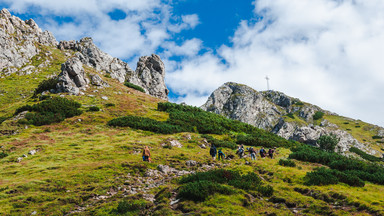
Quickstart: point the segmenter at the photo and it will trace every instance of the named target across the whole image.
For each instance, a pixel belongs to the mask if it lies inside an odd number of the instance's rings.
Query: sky
[[[89,35],[102,50],[129,63],[134,70],[140,56],[155,53],[161,56],[166,68],[166,84],[171,92],[169,96],[172,102],[185,102],[190,105],[201,106],[212,92],[226,82],[230,81],[245,84],[259,91],[267,90],[266,75],[270,78],[269,82],[270,88],[300,99],[341,115],[384,126],[384,58],[384,0],[242,0],[238,1],[226,0],[71,0],[62,1],[42,0],[0,0],[0,7],[6,8],[13,14],[23,19],[33,18],[42,29],[51,31],[58,40],[78,40]]]

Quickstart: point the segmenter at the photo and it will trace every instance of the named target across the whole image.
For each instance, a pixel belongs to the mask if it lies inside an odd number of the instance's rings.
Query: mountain
[[[134,71],[126,63],[102,51],[93,43],[91,38],[84,38],[79,41],[57,41],[51,33],[41,31],[33,20],[22,21],[4,9],[0,13],[0,75],[0,215],[275,215],[384,215],[384,170],[381,158],[367,154],[356,148],[348,157],[291,140],[287,140],[271,132],[282,121],[304,127],[317,128],[321,122],[338,125],[335,130],[348,130],[363,145],[362,149],[369,148],[379,151],[383,134],[378,134],[378,129],[368,124],[338,116],[311,105],[277,92],[257,92],[245,86],[231,83],[224,87],[225,98],[218,90],[217,96],[207,107],[218,113],[222,108],[214,109],[219,101],[232,109],[220,115],[194,107],[166,102],[168,91],[164,83],[165,68],[159,56],[155,55],[141,57]],[[262,158],[258,153],[256,160],[251,160],[247,151],[242,159],[235,153],[240,143],[246,148],[276,148],[273,157]],[[215,146],[225,154],[225,160],[214,160],[210,154],[210,145]],[[228,118],[221,115],[240,117],[250,123],[255,119],[258,127]],[[150,150],[150,162],[143,162],[142,152],[146,145]],[[313,122],[312,117],[317,112],[323,112],[325,116]],[[247,109],[257,109],[254,113],[241,114]],[[246,102],[251,100],[259,107]],[[229,98],[234,99],[235,103],[229,102]]]
[[[207,111],[222,115],[231,119],[238,120],[272,132],[286,139],[293,140],[312,145],[315,145],[320,136],[325,135],[335,134],[340,140],[336,148],[338,152],[348,154],[350,147],[355,147],[363,151],[373,155],[381,156],[383,145],[382,140],[378,140],[377,137],[381,137],[384,133],[384,128],[368,124],[361,121],[343,117],[314,105],[302,101],[296,98],[290,97],[280,92],[271,90],[267,91],[259,92],[245,85],[231,82],[227,82],[221,86],[212,93],[202,108]]]

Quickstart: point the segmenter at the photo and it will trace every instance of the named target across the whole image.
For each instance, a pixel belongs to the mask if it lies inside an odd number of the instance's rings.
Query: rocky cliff
[[[14,73],[19,72],[19,74],[26,74],[34,72],[36,69],[32,67],[27,68],[23,67],[36,55],[41,51],[41,45],[50,46],[57,46],[57,41],[49,31],[42,31],[34,21],[33,19],[23,21],[17,17],[11,15],[5,8],[0,11],[0,78]]]
[[[17,17],[13,16],[6,9],[0,10],[0,78],[15,73],[22,75],[28,74],[42,70],[51,63],[49,59],[37,68],[32,63],[34,56],[36,61],[40,60],[39,54],[49,55],[51,54],[46,47],[58,48],[60,52],[65,53],[67,60],[61,67],[61,71],[57,71],[59,82],[56,89],[52,89],[52,92],[66,92],[77,95],[90,84],[102,87],[107,87],[108,83],[95,73],[90,73],[83,69],[85,67],[93,68],[97,73],[117,80],[121,83],[130,82],[142,87],[148,94],[162,99],[167,100],[168,90],[164,82],[165,70],[164,65],[159,56],[155,55],[141,57],[137,65],[136,71],[132,70],[127,63],[100,50],[93,42],[91,38],[84,38],[79,41],[62,41],[58,43],[53,35],[47,31],[42,31],[32,19],[23,21]]]
[[[201,108],[207,111],[213,112],[227,117],[233,119],[241,121],[272,132],[287,139],[294,140],[312,145],[316,145],[316,141],[320,136],[325,135],[335,134],[340,140],[336,150],[345,153],[353,146],[371,154],[379,154],[376,150],[371,148],[367,143],[360,142],[349,133],[337,125],[330,122],[324,118],[314,119],[315,113],[322,113],[329,116],[338,116],[317,106],[305,103],[296,98],[289,97],[283,93],[275,91],[269,91],[259,92],[245,85],[231,82],[228,82],[217,89],[211,94],[207,101]]]

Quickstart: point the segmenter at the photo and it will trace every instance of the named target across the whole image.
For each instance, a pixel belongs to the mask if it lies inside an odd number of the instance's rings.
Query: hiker
[[[240,145],[236,153],[237,154],[238,154],[240,158],[242,158],[244,153],[244,149],[243,145]]]
[[[148,146],[145,146],[145,147],[142,154],[143,158],[143,161],[145,161],[149,162],[150,161],[149,157],[150,159],[150,151]]]
[[[223,150],[219,149],[218,154],[218,160],[222,159],[221,160],[223,161],[225,157],[225,154],[221,151]]]
[[[251,160],[256,160],[256,152],[254,148],[252,147],[251,146],[248,150],[250,154],[251,158]]]
[[[217,150],[215,146],[213,145],[215,144],[212,144],[210,150],[210,155],[211,155],[213,160],[217,159],[216,158]]]
[[[261,157],[262,158],[266,157],[266,152],[262,146],[259,152]]]
[[[275,150],[272,148],[271,147],[268,151],[268,154],[271,159],[273,159],[273,154]]]

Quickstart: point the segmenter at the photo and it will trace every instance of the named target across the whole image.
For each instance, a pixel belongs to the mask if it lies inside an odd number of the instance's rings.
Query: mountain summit
[[[372,138],[372,134],[378,136],[384,133],[384,128],[372,125],[368,125],[360,121],[343,117],[314,105],[302,101],[296,98],[290,97],[280,92],[271,90],[259,92],[246,85],[231,82],[227,82],[214,91],[210,96],[205,104],[201,108],[207,111],[222,115],[231,119],[238,120],[272,132],[286,139],[293,140],[312,145],[315,145],[320,136],[334,134],[340,139],[337,148],[339,152],[347,154],[351,147],[355,147],[370,154],[381,156],[381,150]]]

